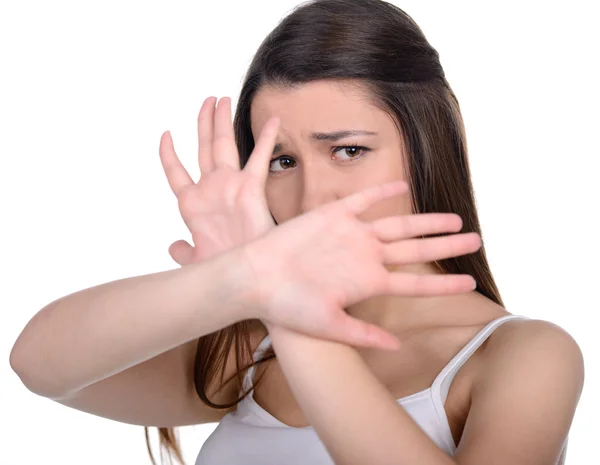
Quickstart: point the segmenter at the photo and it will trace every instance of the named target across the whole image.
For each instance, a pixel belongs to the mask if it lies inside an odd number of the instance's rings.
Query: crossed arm
[[[396,401],[392,395],[374,375],[355,349],[343,344],[310,337],[275,326],[268,326],[277,357],[293,393],[307,419],[320,437],[337,465],[392,465],[501,465],[555,465],[561,454],[583,386],[584,371],[582,354],[576,342],[563,330],[549,322],[532,320],[511,323],[500,329],[486,351],[484,367],[473,386],[471,406],[456,456],[450,457],[438,448]]]
[[[456,456],[450,459],[420,429],[373,374],[352,347],[306,336],[276,327],[269,328],[280,365],[301,408],[338,465],[368,464],[425,465],[496,465],[550,465],[556,463],[569,429],[583,385],[583,360],[578,346],[568,334],[551,324],[537,321],[523,321],[499,329],[504,337],[494,337],[493,350],[485,349],[488,359],[472,391],[471,406]],[[170,185],[178,199],[184,221],[188,224],[195,244],[203,244],[197,251],[188,244],[172,248],[172,257],[181,265],[211,256],[260,236],[274,226],[264,200],[265,184],[279,125],[276,117],[264,125],[259,139],[242,174],[231,120],[231,99],[225,98],[215,110],[216,98],[209,97],[202,106],[198,119],[200,183],[195,185],[175,153],[170,134],[161,138],[160,156]],[[249,228],[240,243],[215,243],[214,238],[224,236],[231,230],[241,230],[242,223]],[[231,194],[236,192],[245,192],[242,197],[248,201],[235,203]],[[207,208],[194,207],[199,201]]]

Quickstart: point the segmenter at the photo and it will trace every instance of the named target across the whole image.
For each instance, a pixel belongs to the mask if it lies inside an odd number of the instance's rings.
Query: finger
[[[197,121],[198,129],[198,160],[201,175],[210,172],[214,169],[215,165],[213,157],[213,146],[214,124],[215,105],[217,101],[217,97],[211,96],[205,100],[200,110]]]
[[[280,124],[280,120],[277,116],[267,121],[262,129],[259,137],[244,169],[259,179],[261,186],[265,186],[268,176],[270,163],[274,148]]]
[[[219,100],[215,113],[213,151],[215,167],[230,167],[236,170],[240,170],[240,164],[237,146],[235,142],[235,138],[231,114],[231,99],[228,97],[224,97]]]
[[[193,183],[192,179],[179,159],[175,152],[170,131],[167,131],[162,134],[159,147],[159,154],[162,166],[167,178],[170,187],[174,194],[177,196],[183,188]]]
[[[401,343],[397,337],[379,327],[349,316],[344,312],[340,317],[335,319],[335,323],[331,324],[332,329],[325,334],[323,338],[357,347],[372,348],[387,350],[397,350],[401,347]]]
[[[451,213],[429,213],[425,214],[419,214],[388,217],[371,222],[371,227],[374,234],[380,241],[386,242],[415,237],[434,234],[450,232],[458,232],[462,229],[463,223],[459,215]]]
[[[481,241],[480,236],[476,233],[471,232],[469,233],[455,234],[448,236],[430,238],[412,239],[383,244],[384,256],[384,264],[389,264],[402,265],[416,263],[425,263],[464,255],[476,252],[481,246]]]
[[[194,247],[184,240],[179,240],[170,245],[169,250],[168,249],[170,255],[175,262],[181,266],[185,266],[193,263],[193,259],[195,250]]]
[[[394,295],[410,297],[420,297],[450,295],[470,292],[476,288],[476,283],[472,276],[464,274],[424,275],[391,271],[388,275],[385,282],[380,288],[375,291],[378,295]]]
[[[340,204],[344,206],[351,214],[358,215],[365,211],[371,206],[381,200],[398,195],[404,194],[408,192],[408,184],[403,181],[396,181],[392,182],[373,186],[339,200]]]

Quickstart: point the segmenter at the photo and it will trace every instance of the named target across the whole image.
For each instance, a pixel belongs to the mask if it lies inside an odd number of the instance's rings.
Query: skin
[[[183,266],[212,257],[245,243],[246,256],[235,255],[221,267],[216,261],[182,274],[203,283],[216,275],[234,287],[214,293],[215,287],[190,286],[179,270],[106,283],[62,298],[42,310],[11,353],[11,365],[32,390],[77,409],[131,424],[177,426],[219,421],[226,412],[209,408],[198,397],[191,378],[196,354],[196,338],[241,318],[258,318],[249,336],[257,344],[269,331],[278,360],[259,366],[267,375],[254,396],[266,410],[290,426],[312,425],[337,464],[484,464],[555,465],[565,441],[583,385],[583,360],[577,343],[563,330],[545,321],[516,321],[505,324],[472,356],[454,379],[445,408],[458,449],[455,458],[444,455],[397,403],[397,399],[427,388],[448,360],[488,322],[507,312],[475,292],[462,293],[472,286],[469,277],[426,275],[432,263],[402,269],[424,274],[417,281],[404,274],[379,274],[390,294],[433,296],[418,299],[382,297],[363,301],[347,309],[356,318],[350,318],[338,304],[321,308],[339,310],[337,319],[323,321],[336,328],[343,319],[365,326],[368,319],[402,341],[401,349],[391,353],[369,338],[351,337],[352,342],[370,343],[353,347],[346,339],[326,339],[314,328],[304,335],[297,332],[310,318],[291,329],[287,304],[277,305],[273,312],[232,314],[222,307],[217,318],[198,318],[198,298],[212,311],[239,288],[235,279],[247,284],[256,273],[230,275],[228,271],[255,250],[253,266],[267,261],[276,241],[266,232],[274,227],[269,208],[280,223],[344,195],[332,208],[321,207],[311,223],[303,215],[285,238],[289,241],[310,232],[338,246],[341,238],[356,246],[344,248],[346,254],[363,250],[363,264],[396,256],[390,263],[420,263],[476,251],[480,246],[479,238],[458,235],[416,240],[409,239],[438,232],[456,232],[460,227],[446,215],[396,216],[401,221],[375,227],[367,234],[348,213],[355,208],[367,220],[397,212],[409,213],[410,202],[365,203],[365,192],[354,197],[358,206],[377,205],[367,210],[351,206],[347,196],[364,185],[379,185],[371,191],[381,193],[381,181],[403,177],[401,141],[393,131],[388,116],[373,107],[360,87],[320,82],[285,90],[262,88],[252,108],[252,129],[256,134],[274,112],[284,117],[278,141],[299,166],[277,178],[267,175],[268,160],[273,148],[276,125],[241,173],[239,169],[228,99],[213,113],[214,99],[208,99],[199,115],[199,162],[202,180],[195,185],[177,157],[169,134],[163,134],[159,154],[196,248],[179,240],[168,249],[176,262]],[[353,125],[378,129],[370,141],[353,140],[372,149],[369,156],[343,166],[329,156],[330,148],[309,139],[309,132],[339,130]],[[120,334],[107,352],[102,349],[107,337],[79,338],[78,355],[73,357],[62,339],[52,342],[36,336],[51,327],[73,325],[77,334]],[[250,285],[291,281],[283,265],[253,281]],[[220,404],[236,399],[240,388],[232,383],[212,399]],[[348,276],[361,285],[381,268],[358,268]],[[157,289],[176,296],[166,310],[162,299],[150,296]],[[63,370],[46,369],[48,346],[54,362],[71,368]],[[341,254],[325,268],[329,273],[347,257]],[[392,238],[367,241],[376,232]],[[233,363],[225,364],[231,377],[237,368]],[[262,307],[250,299],[243,308]],[[114,357],[93,357],[97,353],[111,352]],[[299,248],[302,261],[311,250]],[[336,290],[318,280],[324,290]],[[311,306],[314,318],[323,316]],[[152,286],[146,293],[139,283]],[[140,303],[131,309],[131,298]],[[135,323],[123,325],[123,317]],[[169,323],[160,326],[167,314]]]
[[[268,119],[277,115],[281,122],[275,149],[266,186],[266,196],[269,209],[279,224],[324,204],[377,184],[399,180],[408,181],[404,169],[405,157],[404,144],[391,116],[374,106],[369,99],[369,94],[355,83],[349,82],[318,81],[299,86],[291,90],[265,86],[258,91],[251,108],[251,126],[255,139]],[[434,325],[459,321],[463,326],[474,313],[480,314],[483,306],[488,313],[486,318],[476,317],[474,323],[478,324],[509,313],[475,291],[466,295],[417,298],[394,296],[380,296],[365,300],[346,309],[349,314],[392,330],[398,334],[405,334]],[[371,208],[359,218],[369,221],[394,215],[414,214],[408,195],[384,200]],[[335,142],[314,140],[309,134],[317,132],[327,133],[342,130],[359,130],[373,132],[377,135],[363,135],[346,137]],[[421,263],[392,269],[421,274],[442,274],[433,263]],[[455,308],[476,306],[476,311],[465,311],[448,319],[443,316],[450,304]],[[365,146],[370,150],[335,148],[341,145]]]
[[[487,323],[509,312],[475,291],[458,295],[420,298],[384,296],[368,299],[347,309],[350,314],[388,330],[404,343],[398,352],[356,348],[303,335],[267,325],[278,359],[259,366],[256,376],[265,375],[255,394],[255,400],[280,421],[292,427],[313,426],[337,463],[460,464],[500,463],[543,465],[556,463],[567,435],[583,384],[583,361],[578,345],[565,331],[545,321],[511,321],[498,328],[460,370],[451,387],[445,407],[458,450],[454,459],[442,453],[395,401],[429,387],[443,366]],[[251,105],[251,125],[255,140],[269,118],[278,116],[281,122],[266,188],[267,205],[279,224],[326,203],[377,183],[405,179],[403,142],[390,116],[370,103],[369,94],[356,83],[320,81],[289,88],[262,87]],[[362,219],[371,220],[391,215],[412,213],[410,201],[393,198],[368,210]],[[378,134],[347,137],[336,141],[315,140],[310,133],[360,129]],[[438,273],[432,262],[405,268],[416,273]],[[335,148],[345,144],[366,147],[371,150]],[[361,425],[370,417],[368,433]],[[302,352],[302,361],[294,355]]]

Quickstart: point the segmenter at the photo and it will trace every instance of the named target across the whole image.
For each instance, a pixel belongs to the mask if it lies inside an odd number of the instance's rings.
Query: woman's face
[[[406,178],[403,167],[404,156],[402,139],[391,117],[369,101],[367,93],[358,84],[350,82],[317,81],[286,89],[263,85],[256,94],[251,107],[251,128],[255,142],[269,117],[278,116],[281,122],[266,187],[266,196],[269,209],[279,224],[326,203],[346,196],[374,185]],[[412,213],[408,194],[383,200],[359,216],[364,222],[387,216]]]

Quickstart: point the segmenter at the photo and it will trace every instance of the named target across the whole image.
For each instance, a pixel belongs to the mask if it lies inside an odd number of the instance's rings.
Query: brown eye
[[[357,155],[356,154],[361,150],[357,147],[346,147],[344,150],[346,154],[347,154],[353,157]]]
[[[334,154],[338,152],[342,152],[347,157],[341,161],[349,161],[360,158],[367,152],[371,150],[366,147],[354,145],[349,145],[343,146],[334,147],[333,152]]]
[[[280,172],[292,167],[296,165],[294,160],[288,157],[283,156],[275,159],[271,160],[270,165],[270,172]],[[294,165],[292,166],[291,165],[292,162]]]

